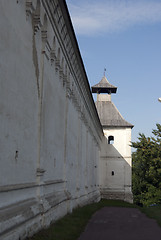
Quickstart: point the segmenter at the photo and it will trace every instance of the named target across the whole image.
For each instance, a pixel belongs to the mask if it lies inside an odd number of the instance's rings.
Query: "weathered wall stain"
[[[39,76],[39,71],[38,56],[36,46],[35,33],[34,24],[34,20],[32,17],[32,27],[33,31],[32,42],[32,56],[33,62],[35,69],[36,83],[37,85],[38,97],[40,97],[40,91]]]

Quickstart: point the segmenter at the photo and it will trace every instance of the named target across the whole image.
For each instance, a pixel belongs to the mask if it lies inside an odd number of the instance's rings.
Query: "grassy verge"
[[[98,203],[95,203],[73,210],[72,214],[67,214],[66,216],[52,224],[49,228],[45,229],[44,229],[30,238],[27,239],[29,240],[76,240],[84,229],[87,223],[93,214],[98,210],[106,206],[130,207],[136,207],[133,205],[122,201],[106,200],[102,200]]]
[[[161,228],[161,205],[156,205],[158,206],[148,207],[144,207],[139,209],[144,213],[150,218],[151,218],[155,219],[160,226]]]
[[[52,224],[48,229],[45,229],[41,231],[32,237],[27,239],[30,240],[76,240],[84,229],[87,223],[93,214],[98,210],[106,206],[128,207],[136,208],[137,206],[132,204],[121,201],[107,200],[102,200],[98,203],[95,203],[73,210],[72,214],[67,214],[66,216]],[[145,213],[148,217],[155,218],[161,226],[161,206],[154,206],[156,207],[143,208],[139,208],[141,211]]]

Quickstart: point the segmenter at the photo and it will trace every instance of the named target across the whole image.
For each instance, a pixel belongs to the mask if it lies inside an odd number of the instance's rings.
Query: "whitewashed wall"
[[[0,239],[6,240],[23,239],[27,236],[50,224],[50,222],[59,218],[79,205],[99,200],[98,177],[99,154],[103,133],[96,111],[74,33],[64,1],[34,0],[0,0],[0,7],[0,94],[0,219]]]
[[[131,168],[132,164],[131,155],[131,127],[121,127],[111,128],[104,128],[105,139],[104,140],[104,144],[102,144],[102,148],[100,158],[99,180],[101,193],[104,198],[121,199],[129,202],[133,202],[132,192],[131,187],[132,183],[131,176]],[[114,137],[114,141],[112,144],[108,144],[108,139],[109,135]]]

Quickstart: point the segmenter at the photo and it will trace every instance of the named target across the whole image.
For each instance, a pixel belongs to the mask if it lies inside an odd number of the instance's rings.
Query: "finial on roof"
[[[92,87],[92,93],[98,93],[96,94],[102,93],[106,93],[110,94],[112,93],[116,93],[117,89],[117,87],[116,87],[108,82],[108,81],[105,75],[106,70],[104,67],[104,75],[100,82],[97,84],[93,86]]]
[[[106,68],[104,68],[104,78],[105,76]]]

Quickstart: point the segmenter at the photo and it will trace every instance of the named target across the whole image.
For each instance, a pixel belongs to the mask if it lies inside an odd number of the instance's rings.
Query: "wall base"
[[[32,198],[25,201],[17,202],[17,203],[0,209],[0,239],[7,240],[22,240],[34,234],[40,230],[49,226],[53,222],[59,219],[64,216],[75,208],[81,206],[89,204],[93,202],[96,202],[100,200],[100,194],[98,190],[96,190],[91,192],[84,195],[73,198],[69,198],[64,191],[60,192],[56,192],[47,196],[46,196],[41,199]]]
[[[101,189],[101,198],[106,199],[117,200],[121,200],[126,202],[133,203],[133,196],[132,192],[116,191],[105,190]]]

